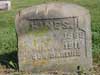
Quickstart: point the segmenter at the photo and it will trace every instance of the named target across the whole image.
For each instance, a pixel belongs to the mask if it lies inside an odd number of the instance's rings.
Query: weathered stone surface
[[[19,52],[18,51],[19,58],[19,69],[23,71],[27,71],[37,73],[41,73],[39,72],[45,73],[56,72],[54,71],[63,72],[76,72],[77,68],[77,66],[81,66],[83,69],[88,70],[92,67],[92,60],[91,41],[91,24],[90,15],[88,10],[84,8],[74,4],[67,4],[61,3],[63,4],[56,3],[58,4],[52,3],[48,4],[44,4],[27,8],[19,12],[16,17],[16,28],[18,36],[18,44]]]
[[[10,10],[11,8],[11,2],[9,1],[0,0],[0,10]]]

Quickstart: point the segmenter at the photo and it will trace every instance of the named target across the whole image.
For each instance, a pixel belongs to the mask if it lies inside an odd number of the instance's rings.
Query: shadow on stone
[[[18,70],[18,58],[17,51],[14,51],[10,53],[7,53],[0,55],[0,64],[6,66],[7,68],[11,68],[17,70]]]

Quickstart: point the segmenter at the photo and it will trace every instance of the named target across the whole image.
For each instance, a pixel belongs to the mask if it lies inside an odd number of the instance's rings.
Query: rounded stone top
[[[88,14],[89,12],[87,9],[81,6],[74,4],[59,3],[49,3],[45,4],[37,5],[30,7],[26,8],[21,11],[20,12],[21,17],[22,16],[26,16],[27,18],[27,14],[29,18],[30,17],[34,15],[32,14],[40,16],[42,19],[43,17],[43,15],[45,19],[46,18],[50,17],[48,18],[52,17],[50,18],[55,17],[59,18],[63,17],[74,16],[72,15],[77,16],[82,16]]]

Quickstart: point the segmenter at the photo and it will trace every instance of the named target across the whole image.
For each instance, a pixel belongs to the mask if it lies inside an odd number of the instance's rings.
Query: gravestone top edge
[[[78,9],[82,10],[83,14],[82,15],[89,14],[90,14],[90,11],[86,8],[80,5],[69,3],[44,3],[46,4],[34,5],[30,7],[25,8],[19,11],[18,12],[16,16],[18,15],[19,17],[19,12],[21,16],[25,15],[26,14],[30,11],[31,12],[33,12],[37,10],[38,10],[38,8],[44,7],[45,8],[49,8],[47,7],[52,6],[56,7],[59,6],[57,7],[63,6],[71,8],[78,10],[80,10]],[[54,7],[54,9],[55,9],[55,8]],[[31,9],[32,10],[30,10],[30,9]],[[81,15],[80,15],[80,16],[81,16]]]

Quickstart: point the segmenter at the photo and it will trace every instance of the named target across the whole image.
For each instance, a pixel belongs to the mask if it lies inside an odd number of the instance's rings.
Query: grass
[[[0,12],[0,55],[7,53],[9,54],[10,53],[14,51],[17,51],[18,50],[17,45],[16,31],[15,28],[15,17],[17,12],[22,9],[33,5],[49,2],[61,2],[70,3],[74,3],[85,7],[90,10],[92,21],[92,38],[93,36],[92,40],[93,46],[92,45],[93,49],[93,53],[94,61],[98,63],[100,63],[100,0],[54,0],[56,1],[52,0],[11,0],[12,4],[12,9],[9,11],[4,11]]]

